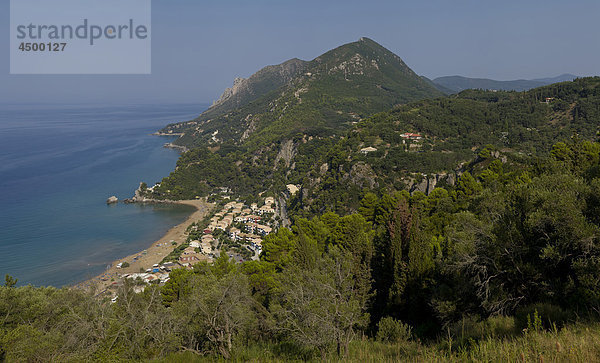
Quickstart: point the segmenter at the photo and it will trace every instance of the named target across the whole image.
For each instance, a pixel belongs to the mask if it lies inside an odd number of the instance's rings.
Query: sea
[[[164,143],[173,141],[175,137],[150,135],[170,123],[193,119],[209,106],[198,104],[132,105],[0,105],[0,284],[4,283],[4,276],[8,274],[18,279],[18,285],[51,286],[60,287],[77,283],[98,275],[114,260],[144,250],[172,227],[183,222],[193,211],[193,207],[176,205],[106,204],[107,198],[114,195],[121,199],[132,197],[140,182],[153,185],[174,170],[179,154],[178,150],[163,148]]]

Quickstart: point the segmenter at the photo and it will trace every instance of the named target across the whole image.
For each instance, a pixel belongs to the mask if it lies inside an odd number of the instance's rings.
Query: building
[[[369,154],[368,153],[377,151],[377,149],[373,147],[367,147],[362,149],[361,148],[360,152],[365,155]]]
[[[401,138],[411,140],[420,140],[422,139],[422,135],[413,133],[404,133],[400,135]]]
[[[267,213],[275,213],[275,209],[270,205],[264,205],[258,209],[257,213],[261,215]]]
[[[211,234],[206,234],[201,237],[202,242],[206,241],[210,243],[210,242],[214,241],[214,236]]]
[[[189,255],[196,254],[195,248],[191,246],[188,247],[183,250],[182,255]]]
[[[200,254],[196,253],[193,254],[185,255],[180,256],[179,261],[181,265],[186,267],[197,263],[201,261],[206,260],[206,257]]]
[[[203,241],[201,247],[201,249],[202,253],[207,255],[213,252],[212,245]]]
[[[256,234],[257,233],[262,235],[266,235],[272,232],[272,228],[268,226],[257,224],[255,227]]]
[[[229,231],[230,238],[233,240],[237,240],[240,235],[241,231],[239,229],[235,228],[231,228]]]

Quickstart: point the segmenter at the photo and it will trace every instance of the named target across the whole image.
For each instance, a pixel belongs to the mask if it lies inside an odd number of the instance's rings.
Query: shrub
[[[515,329],[514,318],[505,316],[492,316],[482,321],[478,316],[465,316],[459,321],[457,321],[449,326],[449,332],[452,337],[456,338],[458,345],[471,344],[481,340],[492,338],[502,338],[514,335]]]
[[[125,268],[130,267],[130,264],[127,262],[123,262],[122,264],[122,268]]]
[[[547,303],[538,303],[523,307],[517,310],[515,314],[515,324],[517,329],[521,330],[534,328],[534,330],[545,329],[552,329],[554,324],[558,328],[562,327],[570,320],[570,314],[558,306]]]
[[[501,338],[510,336],[515,334],[515,319],[512,317],[498,315],[500,316],[492,316],[485,320],[488,333],[488,336],[495,338]]]
[[[378,325],[378,329],[376,337],[377,341],[388,342],[397,342],[406,341],[410,339],[412,335],[412,329],[409,325],[402,322],[391,317],[384,317],[379,321]]]

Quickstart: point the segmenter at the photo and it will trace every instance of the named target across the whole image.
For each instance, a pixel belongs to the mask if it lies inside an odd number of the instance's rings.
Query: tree
[[[5,276],[5,285],[3,286],[10,288],[16,286],[18,279],[15,279],[11,276],[7,274]]]
[[[482,189],[481,186],[469,172],[464,172],[458,180],[456,188],[458,200],[463,202],[467,200],[476,193]]]
[[[379,200],[377,196],[371,192],[367,192],[363,198],[360,203],[359,213],[364,216],[367,221],[374,222],[375,220],[375,214],[377,206]]]
[[[190,281],[190,292],[172,306],[180,322],[182,329],[181,333],[183,337],[186,348],[201,353],[214,353],[222,355],[226,359],[231,357],[232,348],[236,342],[249,328],[255,320],[252,309],[256,306],[251,296],[247,278],[236,269],[231,269],[231,271],[221,276],[209,270],[205,273],[195,274]]]
[[[189,270],[181,268],[179,269],[174,269],[169,275],[169,280],[165,284],[161,290],[163,301],[166,306],[170,306],[177,301],[188,292],[187,283],[192,274],[193,273]]]
[[[363,329],[369,320],[366,311],[366,303],[368,296],[356,289],[351,254],[334,246],[316,265],[314,269],[301,269],[295,266],[290,266],[286,268],[281,276],[281,291],[277,304],[273,306],[272,310],[277,321],[279,330],[287,335],[298,345],[317,349],[320,353],[323,360],[331,347],[336,346],[338,354],[347,356],[349,344],[354,337],[358,329]]]
[[[280,228],[276,233],[272,233],[266,236],[263,242],[263,250],[261,254],[261,260],[272,263],[275,265],[277,271],[281,271],[282,268],[291,261],[293,251],[296,244],[296,239],[294,234],[287,228]]]

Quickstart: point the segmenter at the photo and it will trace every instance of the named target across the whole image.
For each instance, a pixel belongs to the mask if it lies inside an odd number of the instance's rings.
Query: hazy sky
[[[239,1],[229,0],[152,0],[152,75],[111,76],[9,75],[9,54],[8,35],[0,38],[0,103],[40,102],[79,103],[97,103],[212,102],[238,76],[247,77],[265,65],[277,64],[294,57],[309,60],[336,46],[357,40],[362,36],[371,38],[396,53],[417,73],[432,78],[447,75],[458,75],[499,79],[538,78],[568,73],[579,75],[600,75],[600,30],[598,23],[600,4],[599,0],[544,0],[431,0],[360,1],[264,0]],[[5,32],[9,32],[9,0],[0,0],[0,23]]]

